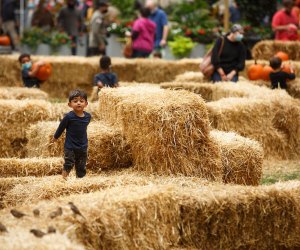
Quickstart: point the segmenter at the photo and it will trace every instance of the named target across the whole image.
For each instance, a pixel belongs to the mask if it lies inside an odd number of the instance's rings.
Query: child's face
[[[83,98],[79,96],[80,97],[76,97],[71,100],[72,101],[68,103],[68,106],[72,108],[76,113],[79,113],[83,112],[84,108],[88,105],[88,102]]]
[[[31,60],[29,57],[25,57],[21,59],[21,64],[24,64],[32,61]]]

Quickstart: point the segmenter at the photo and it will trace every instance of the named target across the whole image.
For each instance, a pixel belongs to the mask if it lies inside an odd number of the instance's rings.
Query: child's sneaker
[[[62,172],[62,176],[66,181],[69,174],[67,171],[63,170]]]

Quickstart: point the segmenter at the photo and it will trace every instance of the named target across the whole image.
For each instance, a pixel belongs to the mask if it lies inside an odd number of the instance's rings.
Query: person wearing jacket
[[[107,24],[104,19],[105,15],[108,13],[108,9],[109,5],[108,5],[107,1],[102,0],[97,3],[96,8],[91,18],[90,23],[89,44],[89,56],[98,55],[105,55],[106,53],[106,32]]]
[[[234,24],[231,29],[229,33],[223,37],[217,39],[212,51],[211,62],[214,66],[215,70],[212,76],[212,81],[215,82],[223,81],[227,81],[238,82],[238,73],[243,70],[245,66],[246,54],[246,50],[244,44],[241,42],[243,38],[243,27],[238,24]]]
[[[141,15],[134,23],[132,29],[132,44],[133,52],[132,57],[135,58],[147,58],[152,52],[154,48],[155,33],[156,29],[156,24],[147,17],[149,17],[151,13],[149,9],[147,8],[142,7],[140,10],[140,15]]]

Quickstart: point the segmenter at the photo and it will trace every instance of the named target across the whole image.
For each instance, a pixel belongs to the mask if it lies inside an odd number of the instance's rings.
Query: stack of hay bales
[[[0,122],[1,129],[0,136],[0,157],[17,157],[26,155],[23,148],[27,141],[26,136],[26,132],[30,125],[42,120],[47,120],[51,115],[51,103],[41,100],[2,100],[0,103],[0,109],[2,113],[2,118]]]
[[[211,133],[212,138],[216,141],[220,148],[223,170],[223,183],[231,183],[245,185],[259,185],[262,174],[263,154],[263,150],[260,144],[256,141],[243,137],[232,132],[226,132],[215,130],[214,129]]]
[[[62,57],[56,56],[57,57],[33,56],[33,61],[42,60],[49,62],[53,68],[53,72],[49,79],[40,87],[51,96],[56,97],[66,97],[71,89],[78,88],[83,89],[89,93],[91,92],[94,75],[99,72],[99,57],[86,58],[82,57],[70,57],[66,56]],[[174,61],[172,62],[164,60],[138,59],[131,60],[120,58],[112,58],[112,69],[118,76],[121,81],[135,82],[141,82],[156,83],[174,80],[176,75],[189,71],[198,71],[200,60],[196,59]],[[21,69],[16,55],[10,56],[1,56],[1,61],[4,63],[0,70],[0,85],[5,86],[21,86]]]
[[[289,55],[289,59],[292,60],[299,61],[300,59],[300,43],[297,41],[282,41],[268,40],[264,40],[257,43],[256,43],[252,50],[252,57],[257,60],[259,59],[262,60],[268,60],[273,57],[276,52],[281,51],[285,52]]]
[[[87,164],[88,169],[96,172],[102,169],[117,168],[126,167],[131,165],[131,156],[129,147],[119,129],[111,127],[103,122],[92,123],[88,127],[88,133],[89,143],[88,152],[89,156]],[[62,157],[64,150],[64,139],[65,135],[63,134],[56,143],[52,143],[51,140],[59,124],[58,122],[40,122],[28,128],[27,137],[28,143],[26,147],[27,149],[27,155],[30,157]]]
[[[88,193],[106,190],[115,187],[125,187],[131,185],[145,186],[148,185],[164,185],[176,183],[176,185],[183,185],[186,187],[194,187],[208,185],[208,182],[202,179],[194,177],[181,177],[177,178],[166,176],[145,175],[128,169],[124,170],[111,172],[103,172],[97,175],[91,176],[87,176],[81,179],[70,177],[67,182],[60,176],[29,177],[15,178],[0,178],[0,191],[2,195],[0,202],[0,208],[30,204],[42,200],[52,200],[66,195]]]
[[[0,177],[12,177],[33,176],[44,176],[51,175],[60,174],[62,169],[63,163],[63,159],[59,157],[39,158],[23,158],[22,159],[16,158],[0,158]]]
[[[0,212],[0,219],[7,228],[8,232],[0,235],[0,245],[5,246],[10,250],[13,245],[17,250],[23,247],[21,240],[14,240],[16,236],[22,235],[22,239],[28,245],[34,244],[31,240],[34,236],[30,233],[30,229],[34,228],[46,231],[50,225],[57,230],[57,238],[64,234],[70,242],[94,249],[130,249],[134,248],[151,249],[167,249],[171,247],[181,247],[203,249],[255,248],[262,249],[274,249],[282,247],[292,249],[300,246],[300,192],[300,182],[291,182],[283,184],[256,188],[222,185],[198,185],[198,187],[188,187],[174,184],[164,185],[133,186],[117,187],[100,192],[81,195],[74,195],[51,201],[44,201],[17,208],[29,215],[32,214],[32,210],[38,208],[42,214],[38,217],[28,216],[18,220],[9,214],[9,209],[5,209]],[[68,201],[73,201],[85,218],[74,215],[68,205]],[[49,219],[49,214],[58,208],[62,207],[62,215],[53,219]],[[51,234],[39,239],[42,245],[51,238]]]
[[[256,86],[252,84],[248,81],[240,81],[235,84],[230,83],[226,82],[222,82],[214,84],[208,83],[195,83],[189,82],[185,83],[181,82],[174,82],[164,83],[160,84],[161,88],[166,89],[172,89],[176,90],[181,89],[187,90],[200,95],[207,101],[216,101],[223,98],[235,97],[254,98],[265,98],[265,96],[278,95],[282,95],[283,97],[288,96],[285,91],[273,90],[269,89],[265,87]]]
[[[0,90],[0,99],[15,99],[19,100],[24,99],[40,99],[44,100],[48,99],[48,94],[45,92],[39,89],[35,88],[14,87],[1,87]]]
[[[209,112],[209,116],[213,127],[219,130],[236,132],[243,136],[251,138],[258,141],[263,144],[264,152],[266,157],[272,157],[280,159],[288,159],[299,158],[300,152],[300,106],[299,101],[287,96],[280,95],[276,96],[275,94],[266,99],[244,98],[228,98],[219,100],[219,101],[207,103],[207,107]]]
[[[139,170],[164,174],[176,174],[193,175],[206,178],[213,180],[218,180],[221,176],[221,165],[218,147],[212,141],[209,134],[209,126],[207,112],[204,101],[199,96],[183,91],[179,91],[163,90],[154,88],[143,87],[132,87],[113,89],[106,89],[99,94],[100,112],[106,120],[116,125],[119,124],[132,150],[132,155],[135,167]]]

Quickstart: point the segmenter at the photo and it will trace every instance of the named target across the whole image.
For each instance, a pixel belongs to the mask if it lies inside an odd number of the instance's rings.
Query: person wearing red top
[[[298,40],[298,17],[294,14],[292,12],[293,4],[294,4],[293,0],[283,0],[283,4],[284,8],[283,9],[276,12],[273,17],[272,22],[272,26],[273,30],[275,33],[275,40],[289,41]]]

